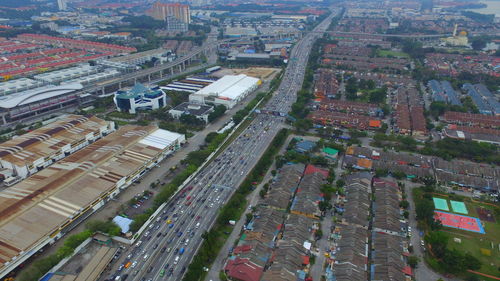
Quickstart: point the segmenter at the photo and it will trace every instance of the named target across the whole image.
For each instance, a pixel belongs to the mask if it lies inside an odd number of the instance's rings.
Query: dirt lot
[[[254,67],[248,67],[250,68],[240,69],[231,69],[225,68],[214,73],[213,75],[217,77],[221,77],[225,75],[232,75],[243,74],[264,80],[269,80],[273,78],[274,74],[278,72],[281,69],[277,68]]]

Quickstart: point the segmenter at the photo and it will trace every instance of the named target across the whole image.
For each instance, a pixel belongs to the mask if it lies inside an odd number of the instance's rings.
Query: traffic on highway
[[[275,136],[284,124],[285,117],[262,114],[258,114],[241,134],[232,142],[214,159],[210,162],[188,183],[172,198],[163,210],[154,219],[136,242],[123,252],[110,273],[102,276],[101,280],[181,280],[187,268],[202,242],[202,234],[209,230],[216,219],[220,207],[224,205],[260,158]],[[291,53],[291,57],[279,88],[274,94],[264,109],[287,113],[295,101],[297,92],[301,87],[308,58],[312,45],[321,34],[316,32],[305,35],[294,47]],[[317,26],[314,31],[325,31],[334,16],[334,12]]]

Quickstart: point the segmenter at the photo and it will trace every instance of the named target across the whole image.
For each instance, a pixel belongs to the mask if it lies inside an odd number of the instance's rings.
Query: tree
[[[253,214],[251,213],[247,213],[246,216],[246,223],[249,223],[253,218]]]
[[[479,260],[474,256],[468,253],[467,252],[464,256],[464,260],[466,268],[472,270],[478,270],[480,269],[482,265],[480,260]]]
[[[392,178],[393,176],[396,179],[401,179],[405,177],[407,175],[404,172],[400,171],[391,171]]]
[[[388,171],[387,169],[377,168],[375,171],[375,176],[378,177],[386,177],[388,175]]]
[[[318,205],[319,209],[323,212],[332,208],[332,206],[328,201],[324,200],[325,201],[320,201]]]
[[[404,200],[400,202],[400,207],[405,208],[403,209],[407,209],[409,206],[409,202],[406,200]]]
[[[336,186],[339,188],[341,188],[345,186],[345,181],[342,179],[340,179],[336,181]]]
[[[115,236],[120,235],[121,231],[119,226],[115,223],[112,221],[107,221],[93,220],[88,222],[87,222],[86,226],[90,231],[94,233],[98,231],[109,234],[111,236]]]
[[[375,90],[373,90],[369,95],[369,101],[372,103],[383,103],[385,100],[387,91],[387,87],[385,86],[379,89]]]
[[[315,233],[315,237],[317,241],[318,240],[322,238],[321,237],[323,236],[322,230],[321,229],[317,229]]]
[[[200,125],[204,125],[205,123],[204,121],[200,119],[193,115],[189,114],[183,114],[179,117],[179,121],[182,123],[189,125],[199,126]]]
[[[413,268],[416,268],[418,264],[419,260],[420,259],[416,256],[410,256],[407,261],[409,265]]]
[[[358,89],[357,79],[354,77],[352,77],[347,80],[347,82],[345,88],[347,95],[347,99],[352,100],[356,99],[357,95]]]
[[[300,132],[305,132],[312,128],[312,121],[308,119],[298,119],[294,124],[295,128]]]
[[[447,251],[447,245],[449,238],[449,237],[446,233],[438,231],[432,231],[427,234],[424,239],[427,243],[431,245],[432,250],[435,256],[439,259],[443,258],[445,255]]]
[[[404,218],[407,219],[409,218],[409,212],[405,210],[403,213]]]
[[[434,220],[434,206],[431,200],[426,199],[422,199],[417,201],[416,202],[416,210],[417,219],[423,221],[427,223],[430,219]]]
[[[476,36],[478,37],[473,37],[471,41],[471,45],[473,49],[477,51],[481,50],[486,47],[487,43],[488,43],[488,39],[486,37],[480,36]]]
[[[227,108],[223,105],[217,105],[216,107],[215,105],[214,111],[209,114],[208,118],[208,122],[212,122],[219,118],[220,117],[226,112]]]
[[[370,90],[374,89],[376,85],[374,81],[375,80],[369,79],[366,84],[367,88]]]

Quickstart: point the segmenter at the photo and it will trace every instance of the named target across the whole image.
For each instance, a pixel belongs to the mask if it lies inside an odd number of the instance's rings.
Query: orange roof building
[[[369,127],[374,128],[381,128],[382,124],[380,120],[370,120],[369,123]]]
[[[372,169],[372,160],[364,158],[361,158],[357,160],[357,166],[367,169]]]

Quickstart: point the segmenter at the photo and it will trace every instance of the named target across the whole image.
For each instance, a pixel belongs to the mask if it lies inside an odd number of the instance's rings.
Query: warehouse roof
[[[90,66],[87,62],[76,66],[59,70],[52,71],[40,74],[34,76],[35,79],[45,81],[49,83],[56,83],[63,80],[72,79],[91,74],[99,71],[98,67],[94,66]]]
[[[3,108],[10,109],[20,105],[27,104],[38,101],[74,92],[83,88],[82,84],[76,83],[72,84],[68,84],[57,86],[50,85],[37,88],[13,94],[6,96],[0,97],[0,107]]]
[[[196,94],[200,95],[209,96],[216,96],[233,100],[236,99],[243,94],[250,88],[257,84],[259,81],[259,79],[247,76],[243,74],[237,75],[227,75],[223,77],[215,82],[196,92]]]
[[[0,83],[0,94],[9,94],[14,92],[18,92],[21,88],[23,90],[37,87],[41,86],[43,84],[42,82],[27,78],[21,78],[19,79],[11,80],[3,82]]]
[[[21,253],[28,252],[34,247],[56,234],[116,190],[118,182],[123,184],[125,180],[135,175],[163,151],[153,146],[140,142],[146,138],[163,135],[156,126],[134,126],[128,125],[122,127],[117,131],[77,152],[54,164],[21,182],[13,186],[0,191],[0,266]],[[179,142],[184,140],[183,135],[178,135]]]
[[[0,147],[0,160],[12,163],[19,166],[29,165],[38,159],[47,157],[59,151],[63,146],[72,144],[85,139],[86,135],[90,133],[99,132],[100,127],[107,126],[108,122],[93,116],[89,117],[78,115],[69,115],[61,119],[48,125],[12,139],[3,143]]]

